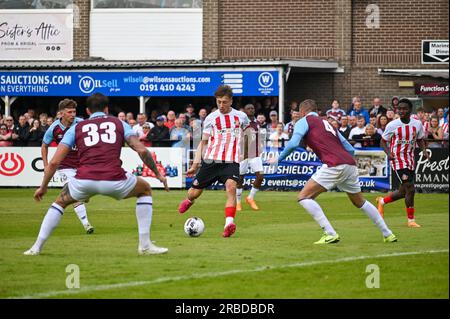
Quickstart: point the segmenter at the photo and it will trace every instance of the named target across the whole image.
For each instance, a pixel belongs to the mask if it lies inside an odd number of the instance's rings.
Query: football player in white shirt
[[[378,209],[381,215],[384,216],[384,205],[391,202],[404,198],[406,206],[406,210],[408,218],[408,227],[417,228],[422,227],[415,222],[414,211],[414,199],[415,189],[414,185],[415,175],[415,163],[414,154],[416,141],[422,151],[422,154],[428,161],[429,157],[424,140],[425,135],[422,124],[419,120],[411,119],[411,114],[413,106],[410,100],[405,98],[400,100],[397,109],[399,118],[390,122],[387,126],[382,136],[381,145],[387,155],[393,170],[393,177],[399,180],[400,186],[398,190],[383,198],[377,197]],[[390,144],[388,148],[387,142]]]
[[[236,211],[236,193],[237,183],[239,179],[239,165],[241,158],[241,142],[244,128],[250,123],[246,114],[232,108],[232,101],[233,93],[231,87],[222,84],[215,92],[215,96],[218,109],[206,117],[203,126],[203,135],[196,152],[192,167],[185,173],[188,177],[192,176],[197,172],[187,196],[179,205],[179,211],[182,215],[192,206],[194,202],[202,193],[203,189],[218,181],[225,185],[227,196],[227,200],[225,206],[225,224],[223,237],[229,237],[236,231],[236,225],[234,222]]]

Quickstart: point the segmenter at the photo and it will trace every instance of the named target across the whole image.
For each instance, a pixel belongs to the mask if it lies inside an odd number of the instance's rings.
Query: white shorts
[[[361,192],[361,189],[359,184],[359,180],[357,167],[353,165],[344,164],[333,167],[328,167],[325,165],[314,174],[311,178],[323,187],[327,189],[328,191],[333,189],[336,187],[340,190],[344,192],[353,194]]]
[[[250,167],[252,173],[259,172],[263,172],[263,165],[261,157],[257,157],[249,159],[244,159],[244,160],[240,162],[240,175],[246,175],[249,167]]]
[[[72,168],[68,168],[64,169],[61,169],[57,171],[60,177],[62,183],[65,184],[69,182],[70,180],[75,178],[76,173],[76,169]]]
[[[74,178],[70,180],[68,184],[70,195],[72,198],[78,201],[86,201],[91,197],[95,195],[103,195],[107,196],[112,197],[118,200],[122,199],[128,195],[134,188],[137,182],[137,177],[127,171],[125,180],[114,181],[92,180],[78,179]]]

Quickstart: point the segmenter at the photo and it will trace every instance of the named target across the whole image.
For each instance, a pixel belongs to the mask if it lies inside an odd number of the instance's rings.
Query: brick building
[[[247,69],[272,66],[280,72],[280,110],[288,105],[289,100],[316,99],[322,109],[327,109],[334,98],[340,99],[342,107],[348,108],[352,96],[360,96],[364,106],[369,107],[373,97],[381,97],[383,105],[389,105],[392,96],[402,96],[415,98],[429,108],[448,105],[448,0],[408,1],[306,0],[302,1],[284,0],[242,0],[164,1],[165,5],[172,5],[176,8],[141,8],[143,2],[161,5],[162,1],[125,1],[135,7],[108,8],[108,1],[74,0],[73,18],[74,22],[72,55],[68,58],[55,60],[70,60],[70,62],[38,62],[41,58],[11,59],[0,58],[0,70],[14,71],[21,70],[71,70],[76,69],[91,70],[132,69],[149,70],[157,66],[161,69],[176,70],[180,67],[210,69],[227,68],[231,70]],[[422,40],[447,40],[447,64],[422,64]],[[421,96],[415,89],[421,84],[443,87],[445,92],[438,97]],[[0,9],[0,17],[9,11]],[[72,1],[54,0],[55,3]]]

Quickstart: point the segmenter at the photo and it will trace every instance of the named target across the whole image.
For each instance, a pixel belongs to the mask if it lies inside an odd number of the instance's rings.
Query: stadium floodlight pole
[[[5,105],[5,116],[10,116],[11,112],[11,106],[13,103],[17,98],[18,97],[3,96],[5,97],[1,97]]]

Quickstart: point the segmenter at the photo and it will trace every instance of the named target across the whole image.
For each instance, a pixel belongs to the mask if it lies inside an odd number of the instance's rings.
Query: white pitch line
[[[443,250],[418,251],[414,252],[401,252],[368,256],[353,256],[330,260],[313,261],[273,266],[262,266],[252,269],[239,269],[220,272],[214,272],[194,274],[170,277],[163,277],[147,281],[138,281],[122,283],[91,286],[86,286],[79,289],[71,289],[56,291],[52,291],[28,295],[16,297],[11,297],[8,299],[24,299],[47,298],[54,297],[60,295],[74,295],[84,293],[114,289],[150,285],[174,281],[180,281],[205,278],[212,278],[229,275],[245,273],[258,272],[269,270],[274,270],[288,268],[298,268],[325,264],[329,264],[362,260],[369,259],[393,257],[412,255],[428,254],[445,253],[449,253],[448,249]]]

